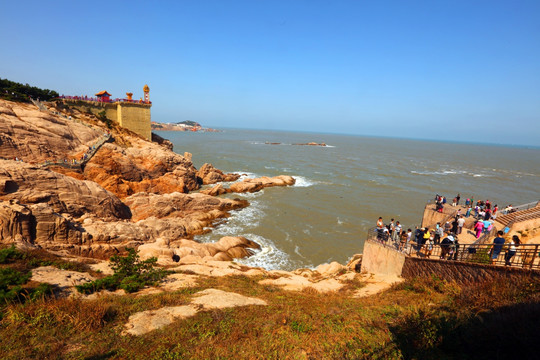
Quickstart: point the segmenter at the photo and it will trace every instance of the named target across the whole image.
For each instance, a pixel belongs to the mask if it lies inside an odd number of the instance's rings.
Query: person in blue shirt
[[[502,250],[504,243],[505,245],[505,240],[502,236],[504,235],[503,231],[499,231],[497,232],[498,236],[493,240],[493,244],[490,249],[491,255],[491,264],[494,264],[499,255]]]

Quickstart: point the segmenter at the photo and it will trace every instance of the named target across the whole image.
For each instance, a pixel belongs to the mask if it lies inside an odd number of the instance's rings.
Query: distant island
[[[190,131],[197,132],[195,131],[214,132],[220,131],[215,129],[210,128],[206,128],[197,122],[189,120],[184,121],[175,123],[167,123],[151,122],[151,129],[159,131]]]

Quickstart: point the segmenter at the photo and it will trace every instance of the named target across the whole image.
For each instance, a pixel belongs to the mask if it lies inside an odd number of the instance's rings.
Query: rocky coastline
[[[114,125],[110,129],[93,115],[70,109],[54,107],[54,103],[46,104],[54,113],[43,111],[29,104],[0,100],[0,237],[3,244],[15,243],[18,247],[41,248],[67,254],[105,259],[133,247],[139,249],[142,257],[157,256],[161,264],[171,264],[173,255],[210,260],[230,260],[251,255],[258,245],[251,240],[240,237],[225,238],[215,244],[199,244],[192,239],[196,235],[209,231],[216,222],[227,218],[231,211],[249,206],[248,201],[218,197],[225,193],[256,192],[266,187],[294,185],[295,179],[289,176],[268,177],[238,181],[241,175],[225,173],[207,163],[197,170],[193,165],[190,153],[178,154],[174,153],[170,142],[154,134],[152,143],[125,129]],[[105,136],[111,138],[96,151],[93,145]]]

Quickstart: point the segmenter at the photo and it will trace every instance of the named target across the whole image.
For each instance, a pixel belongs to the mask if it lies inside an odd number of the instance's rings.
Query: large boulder
[[[210,184],[214,184],[218,182],[229,182],[238,180],[241,176],[238,174],[231,174],[233,173],[225,174],[221,170],[214,168],[212,164],[205,163],[197,172],[197,176],[200,180],[201,183],[205,185]]]
[[[259,191],[264,188],[268,187],[277,186],[290,186],[295,184],[296,180],[291,176],[283,175],[272,177],[248,178],[244,179],[243,181],[234,183],[230,185],[229,190],[232,192],[242,193],[247,192],[255,192]]]

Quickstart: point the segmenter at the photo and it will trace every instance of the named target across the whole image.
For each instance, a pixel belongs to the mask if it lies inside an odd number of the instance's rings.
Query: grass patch
[[[288,292],[276,287],[258,284],[263,277],[226,276],[222,277],[200,277],[196,287],[165,293],[140,296],[108,296],[90,300],[44,298],[23,302],[11,302],[5,306],[0,326],[4,359],[46,358],[83,359],[407,359],[447,359],[534,358],[536,329],[540,314],[540,281],[534,278],[512,281],[502,278],[461,287],[436,277],[411,279],[399,284],[380,294],[364,298],[352,298],[353,293],[364,284],[353,280],[341,291],[323,294],[314,291]],[[265,300],[268,306],[250,306],[202,311],[190,318],[179,320],[164,328],[138,337],[120,335],[129,316],[141,311],[189,304],[195,293],[208,288],[215,288]],[[124,274],[125,278],[147,267],[133,256],[116,262],[115,271]]]

